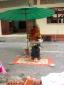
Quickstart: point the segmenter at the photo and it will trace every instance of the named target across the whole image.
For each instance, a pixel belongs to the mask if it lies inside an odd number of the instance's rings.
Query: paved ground
[[[35,66],[31,66],[17,65],[9,65],[9,64],[16,55],[22,55],[20,56],[24,55],[23,50],[26,46],[26,41],[22,41],[21,39],[21,42],[15,42],[17,41],[13,42],[0,42],[0,59],[3,63],[3,64],[6,68],[7,69],[9,70],[9,74],[15,76],[23,76],[24,73],[25,76],[29,75],[33,76],[31,77],[40,78],[42,76],[44,76],[52,72],[60,72],[64,71],[64,42],[43,42],[41,45],[41,57],[42,57],[46,56],[45,57],[49,56],[53,58],[55,62],[55,66],[53,67],[47,66],[43,67],[45,66],[40,67],[38,66],[39,67]]]

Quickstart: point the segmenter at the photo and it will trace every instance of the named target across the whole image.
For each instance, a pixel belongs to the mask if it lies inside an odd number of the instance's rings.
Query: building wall
[[[45,19],[39,19],[35,21],[37,22],[37,24],[40,29],[40,32],[42,36],[48,36],[52,39],[49,40],[54,41],[64,41],[64,24],[59,23],[61,24],[47,24],[47,20]]]
[[[47,23],[46,19],[39,19],[35,21],[37,22],[37,24],[40,29],[41,34],[51,35],[52,33],[52,35],[56,34],[59,35],[64,34],[64,24],[58,23],[60,24],[47,24]]]
[[[1,21],[1,23],[2,33],[3,35],[8,34],[10,34],[9,23],[8,21]]]
[[[51,35],[51,40],[54,41],[64,41],[64,35]]]
[[[64,34],[64,28],[63,30],[64,26],[63,24],[59,25],[61,24],[48,24],[46,23],[46,19],[42,19],[44,20],[37,20],[37,23],[41,31],[41,35],[42,33],[45,34]],[[49,7],[58,6],[64,6],[64,3],[63,5],[61,4],[55,5],[57,4],[52,5],[54,4],[50,4],[46,6],[47,5],[43,5],[39,2],[43,1],[42,2],[46,1],[44,2],[48,1],[46,2],[50,1],[48,2],[53,1],[53,0],[37,0],[38,1],[35,0],[29,0],[29,3],[33,3],[33,1],[37,2],[37,5],[40,6],[40,3],[43,8],[44,6],[47,7],[51,6]],[[4,29],[5,31],[3,34],[7,33],[6,32],[4,24],[5,26],[5,22],[2,22],[2,33]],[[6,21],[6,27],[9,34],[9,28],[8,30],[9,24],[7,24],[8,22],[7,23]],[[5,4],[6,7],[6,4],[4,3],[0,2],[3,4]],[[54,0],[55,1],[56,1],[58,0]],[[12,4],[11,6],[13,6]],[[3,8],[2,10],[4,10]],[[27,0],[24,0],[25,1]],[[59,1],[60,1],[61,0],[59,0]],[[10,5],[10,2],[9,3]],[[23,0],[22,0],[22,1],[23,1]]]
[[[47,24],[47,19],[40,19],[36,20],[37,24],[40,29],[41,36],[42,34],[45,38],[45,35],[48,39],[49,37],[49,40],[54,41],[64,41],[64,24],[58,23],[60,24]],[[41,7],[64,7],[64,3],[62,3],[64,0],[45,0],[47,1],[43,0],[37,0],[37,5],[39,5]],[[59,4],[58,4],[55,2],[59,2]],[[47,5],[44,4],[47,3]],[[49,4],[48,5],[48,3],[49,3]],[[52,5],[52,3],[53,3],[53,4]]]

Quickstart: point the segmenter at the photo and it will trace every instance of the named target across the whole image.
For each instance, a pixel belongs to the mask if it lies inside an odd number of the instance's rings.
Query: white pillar
[[[37,5],[40,5],[40,0],[37,0]]]
[[[1,20],[0,21],[0,35],[2,35],[2,31]]]
[[[33,6],[34,4],[34,0],[28,0],[30,6]]]

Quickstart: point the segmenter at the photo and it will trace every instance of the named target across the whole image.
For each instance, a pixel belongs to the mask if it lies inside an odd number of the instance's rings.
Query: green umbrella
[[[23,21],[36,19],[45,18],[53,15],[54,14],[54,10],[47,8],[42,8],[32,7],[30,8],[21,8],[9,10],[4,12],[0,13],[0,19],[3,20],[9,20],[13,21],[11,20],[15,21],[19,21],[19,20]]]
[[[19,8],[10,10],[0,13],[0,19],[2,20],[15,21],[24,21],[31,20],[44,18],[52,16],[54,14],[54,10],[47,8],[41,8],[33,7],[30,7],[26,8]],[[28,44],[27,42],[27,46],[28,48]]]

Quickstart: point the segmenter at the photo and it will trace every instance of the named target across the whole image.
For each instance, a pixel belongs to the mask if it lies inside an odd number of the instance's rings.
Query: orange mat
[[[51,65],[49,66],[54,66],[54,60],[52,58],[48,57],[44,57],[39,60],[35,61],[37,60],[34,61],[30,59],[30,57],[27,58],[23,56],[17,56],[13,59],[12,64],[18,64],[31,65],[42,66],[46,66]]]

